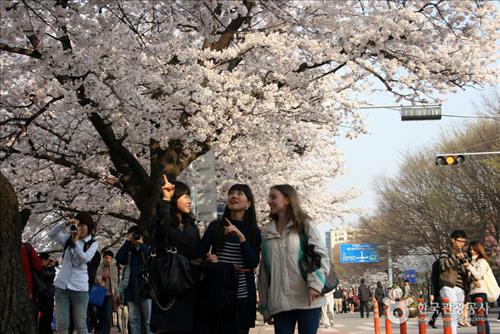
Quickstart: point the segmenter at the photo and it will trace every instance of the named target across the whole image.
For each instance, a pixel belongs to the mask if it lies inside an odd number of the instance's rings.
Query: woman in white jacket
[[[325,277],[329,270],[329,259],[323,241],[317,228],[311,223],[308,215],[301,209],[299,199],[296,191],[291,185],[276,185],[271,188],[268,200],[271,212],[271,222],[262,228],[262,261],[260,266],[258,287],[260,300],[260,309],[267,323],[274,323],[275,334],[293,334],[297,322],[299,334],[314,334],[318,330],[321,308],[325,302],[324,298],[320,293],[324,287]],[[314,252],[321,256],[321,267],[312,273],[303,273],[300,269],[299,262],[303,255],[300,241],[307,237],[308,245],[314,245]]]
[[[48,234],[49,237],[64,247],[62,265],[54,282],[55,292],[57,333],[62,334],[68,334],[68,329],[70,325],[70,307],[72,312],[74,330],[79,334],[88,334],[86,321],[87,315],[87,309],[89,298],[89,277],[87,269],[87,263],[89,263],[95,254],[98,248],[98,243],[92,240],[92,233],[95,227],[95,224],[90,214],[86,212],[81,212],[76,215],[75,219],[71,219],[66,222],[61,222],[54,226]],[[73,228],[70,233],[64,230],[71,224]]]
[[[489,259],[483,246],[479,241],[472,241],[469,245],[468,251],[469,255],[472,259],[470,263],[466,261],[465,266],[472,276],[472,280],[470,288],[470,298],[477,312],[479,305],[475,306],[475,299],[479,297],[483,299],[483,303],[485,323],[486,334],[490,334],[490,329],[487,312],[488,308],[486,284],[484,278],[488,270],[491,270],[490,266],[488,262]]]

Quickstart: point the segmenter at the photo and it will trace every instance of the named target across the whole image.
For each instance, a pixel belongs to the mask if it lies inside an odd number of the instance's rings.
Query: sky
[[[467,119],[444,117],[440,120],[424,121],[401,121],[399,111],[387,109],[371,109],[359,111],[366,117],[368,133],[352,140],[343,138],[338,140],[339,146],[344,155],[346,173],[335,180],[332,184],[334,190],[345,190],[354,187],[360,192],[360,196],[349,203],[346,207],[360,209],[363,214],[369,214],[376,206],[376,198],[372,183],[381,176],[396,176],[404,155],[416,151],[439,141],[442,135],[453,128],[462,127],[468,122]],[[442,105],[442,114],[475,116],[477,112],[475,105],[480,106],[483,95],[491,96],[500,86],[477,89],[470,88],[455,94],[445,95],[446,100]],[[359,216],[357,213],[345,217],[343,221],[339,220],[320,224],[320,229],[325,231],[347,225],[355,225]],[[377,106],[398,105],[387,95],[378,94],[371,97],[370,104]],[[435,156],[428,156],[433,160]]]

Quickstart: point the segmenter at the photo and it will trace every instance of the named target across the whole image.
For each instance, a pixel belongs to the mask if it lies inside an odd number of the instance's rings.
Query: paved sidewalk
[[[375,334],[373,317],[367,318],[360,318],[358,313],[349,313],[334,316],[334,326],[330,328],[321,328],[318,330],[318,334]],[[500,308],[490,308],[490,332],[493,334],[500,334],[500,322],[496,321]],[[273,326],[267,325],[263,325],[262,321],[258,321],[256,327],[249,332],[252,334],[269,334],[274,333]],[[411,318],[407,323],[407,334],[419,334],[417,318]],[[439,317],[436,323],[437,326],[436,330],[427,326],[426,330],[427,334],[443,334],[442,319]],[[458,328],[457,334],[477,334],[477,328],[475,327]],[[380,332],[385,334],[385,323],[384,319],[380,319]],[[394,334],[400,333],[399,325],[393,324],[391,327]]]
[[[374,323],[373,318],[360,318],[358,313],[350,313],[344,314],[336,315],[334,319],[334,326],[331,328],[320,328],[317,334],[374,334]],[[496,321],[500,308],[490,308],[490,325],[492,334],[500,334],[500,322]],[[256,327],[250,330],[250,334],[270,334],[274,333],[274,328],[270,325],[263,325],[263,322],[260,316]],[[407,334],[418,334],[418,323],[416,318],[411,318],[407,323]],[[434,329],[427,326],[427,334],[442,334],[443,332],[442,321],[439,317],[436,324],[438,328]],[[477,334],[477,327],[466,327],[464,328],[458,328],[458,334]],[[392,333],[396,334],[400,332],[399,325],[392,325]],[[384,320],[381,318],[381,333],[385,333]],[[116,327],[113,327],[111,333],[114,334],[120,334]]]

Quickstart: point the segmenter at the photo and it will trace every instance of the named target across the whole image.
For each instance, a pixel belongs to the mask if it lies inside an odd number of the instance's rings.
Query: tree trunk
[[[27,285],[21,265],[20,251],[21,247],[21,235],[24,227],[21,221],[18,209],[18,204],[16,194],[12,186],[0,171],[0,257],[2,265],[0,267],[0,295],[2,299],[0,303],[0,333],[19,333],[36,334],[36,328],[31,305],[28,295]]]

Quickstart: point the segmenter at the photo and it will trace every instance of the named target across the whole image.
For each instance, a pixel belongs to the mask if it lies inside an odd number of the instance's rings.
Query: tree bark
[[[22,271],[20,254],[21,244],[21,235],[24,227],[22,223],[18,209],[18,203],[15,191],[5,176],[0,172],[0,254],[1,263],[0,270],[0,296],[2,296],[2,301],[0,304],[0,333],[21,333],[36,334],[35,320],[33,316],[33,310],[28,295],[26,280]]]

